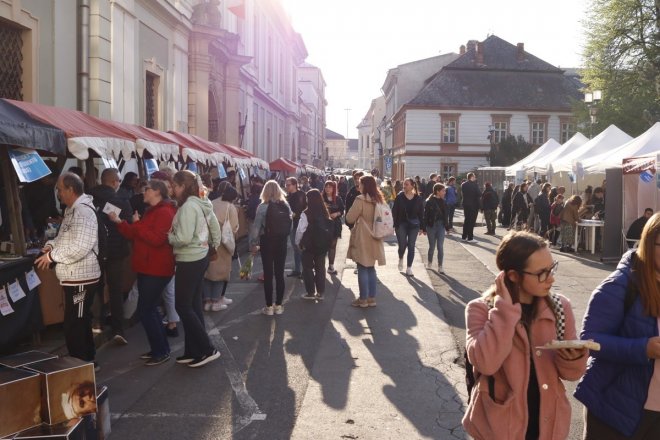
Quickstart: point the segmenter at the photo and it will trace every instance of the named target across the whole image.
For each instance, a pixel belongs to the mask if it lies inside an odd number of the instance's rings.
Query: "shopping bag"
[[[129,292],[127,297],[123,304],[124,318],[127,319],[131,319],[135,312],[137,308],[138,300],[139,295],[137,285],[137,281],[136,281]]]
[[[221,229],[221,244],[226,248],[229,253],[233,255],[235,250],[235,240],[230,221],[229,220],[229,208],[227,208],[226,213],[226,217]]]

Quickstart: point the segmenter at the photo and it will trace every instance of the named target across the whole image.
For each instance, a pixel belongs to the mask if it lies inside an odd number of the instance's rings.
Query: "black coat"
[[[529,215],[530,211],[529,205],[531,202],[531,197],[526,193],[520,192],[515,194],[512,204],[511,218],[513,222],[516,218],[518,222],[526,221]]]
[[[402,190],[396,197],[394,202],[392,212],[394,225],[396,229],[401,223],[411,220],[417,220],[421,228],[424,218],[424,206],[422,198],[419,195],[415,194],[411,200],[413,203],[413,207],[408,213],[406,210],[407,203],[409,202]]]
[[[476,181],[471,181],[469,180],[461,184],[461,188],[463,201],[463,208],[479,209],[480,200],[481,196],[481,192],[478,185]]]
[[[442,223],[447,231],[451,229],[449,225],[448,216],[448,208],[444,199],[435,197],[427,199],[424,209],[424,221],[422,224],[422,230],[426,231],[428,227],[433,227],[438,221]]]
[[[483,193],[481,197],[482,208],[485,212],[485,210],[496,210],[499,204],[499,197],[496,191],[491,188],[490,189],[486,189]]]
[[[90,195],[94,198],[93,202],[98,211],[108,231],[107,248],[107,258],[110,260],[122,258],[126,257],[130,251],[128,242],[118,231],[115,223],[111,221],[107,215],[102,211],[106,203],[110,203],[115,206],[121,209],[120,219],[125,220],[131,224],[133,211],[128,200],[118,195],[113,188],[106,185],[98,185],[90,190]]]

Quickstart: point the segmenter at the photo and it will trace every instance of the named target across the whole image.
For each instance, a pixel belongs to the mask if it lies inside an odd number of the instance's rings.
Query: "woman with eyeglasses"
[[[562,380],[578,381],[585,369],[588,352],[587,348],[575,349],[542,350],[538,347],[558,338],[558,329],[562,331],[564,340],[576,339],[575,319],[568,299],[551,291],[558,263],[554,261],[547,242],[537,235],[526,232],[512,232],[503,238],[496,252],[496,263],[500,271],[495,280],[495,285],[488,289],[483,296],[468,303],[466,310],[466,355],[473,368],[475,383],[463,422],[464,429],[475,439],[565,439],[569,434],[571,409]]]
[[[576,388],[575,397],[585,405],[585,423],[584,440],[617,439],[654,440],[660,437],[660,214],[655,214],[648,221],[643,229],[638,249],[627,252],[620,261],[615,271],[604,280],[592,293],[583,322],[582,339],[592,339],[601,345],[601,351],[592,352],[588,370]]]

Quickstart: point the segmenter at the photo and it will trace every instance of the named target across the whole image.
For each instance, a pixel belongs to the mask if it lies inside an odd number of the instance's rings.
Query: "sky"
[[[585,39],[583,27],[589,0],[395,0],[281,0],[291,17],[295,30],[302,35],[308,52],[307,62],[321,68],[326,84],[327,115],[326,120],[327,128],[351,138],[357,138],[357,126],[366,114],[373,99],[382,95],[381,89],[388,70],[402,64],[451,52],[458,53],[460,46],[470,40],[482,41],[489,35],[493,34],[513,44],[524,42],[526,51],[556,66],[568,68],[582,66],[581,55]]]

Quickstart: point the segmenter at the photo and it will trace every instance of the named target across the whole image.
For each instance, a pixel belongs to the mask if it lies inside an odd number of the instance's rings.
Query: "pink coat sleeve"
[[[493,308],[489,310],[488,305],[481,299],[471,301],[466,308],[466,349],[469,360],[476,370],[485,375],[493,375],[501,368],[504,361],[511,353],[516,325],[520,320],[522,307],[518,304],[511,304],[496,296]]]

